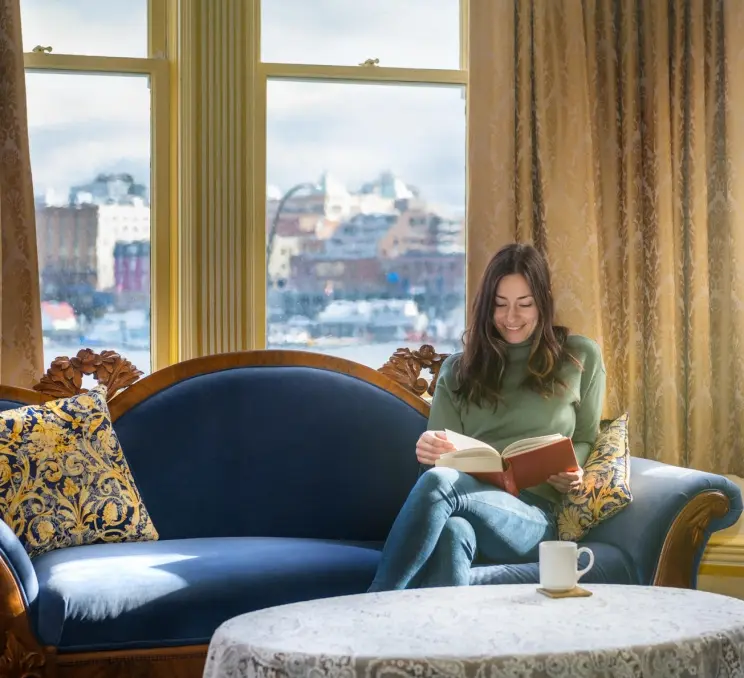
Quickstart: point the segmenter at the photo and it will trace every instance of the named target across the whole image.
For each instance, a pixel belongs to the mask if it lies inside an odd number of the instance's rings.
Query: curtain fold
[[[744,195],[744,42],[744,1],[730,0],[471,0],[470,50],[468,235],[470,244],[469,291],[473,289],[490,255],[506,241],[532,242],[548,256],[553,272],[559,318],[574,331],[596,338],[603,348],[608,374],[606,415],[630,410],[633,453],[685,466],[744,476],[744,213],[740,207]]]
[[[19,0],[0,0],[0,384],[30,387],[40,378],[43,368],[43,352],[34,204],[30,164],[24,68],[21,35]]]

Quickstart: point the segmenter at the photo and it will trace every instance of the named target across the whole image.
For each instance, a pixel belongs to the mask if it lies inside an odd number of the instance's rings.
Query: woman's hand
[[[416,455],[419,462],[425,465],[433,465],[442,454],[452,451],[456,449],[452,443],[447,440],[445,431],[426,431],[419,438],[416,445]]]
[[[574,472],[565,472],[549,477],[547,481],[550,485],[560,493],[565,494],[572,490],[575,490],[581,487],[583,479],[584,472],[582,468],[580,468]]]

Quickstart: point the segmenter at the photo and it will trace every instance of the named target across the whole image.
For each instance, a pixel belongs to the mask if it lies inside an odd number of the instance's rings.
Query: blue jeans
[[[384,547],[381,560],[369,592],[410,588],[469,585],[471,565],[476,557],[495,563],[523,562],[535,558],[540,541],[555,539],[556,529],[551,502],[530,492],[522,492],[519,498],[453,469],[436,467],[425,472],[412,490],[394,523]]]

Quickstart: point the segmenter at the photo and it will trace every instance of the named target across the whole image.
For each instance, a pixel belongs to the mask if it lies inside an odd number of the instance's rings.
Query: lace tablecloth
[[[605,585],[585,586],[595,593],[589,598],[549,599],[538,593],[534,584],[429,589],[360,595],[305,602],[258,611],[229,620],[216,631],[209,648],[204,678],[245,678],[253,676],[305,678],[402,678],[408,676],[419,678],[580,678],[601,676],[608,678],[687,678],[744,678],[744,601],[704,592],[665,588]]]

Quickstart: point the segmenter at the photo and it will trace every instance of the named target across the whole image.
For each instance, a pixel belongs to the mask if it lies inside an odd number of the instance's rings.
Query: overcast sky
[[[285,191],[296,183],[316,180],[325,169],[353,189],[388,169],[420,188],[425,199],[457,209],[464,209],[465,155],[465,103],[459,88],[450,88],[273,81],[268,88],[267,147],[268,183]],[[66,192],[69,186],[90,181],[97,172],[128,171],[149,185],[149,92],[146,79],[139,77],[30,73],[26,82],[35,191],[41,195],[49,189]],[[458,64],[458,0],[263,0],[262,56],[265,61],[353,65],[374,56],[385,66],[455,68]],[[38,44],[53,46],[55,54],[68,52],[122,56],[146,56],[146,0],[21,0],[25,50]]]

